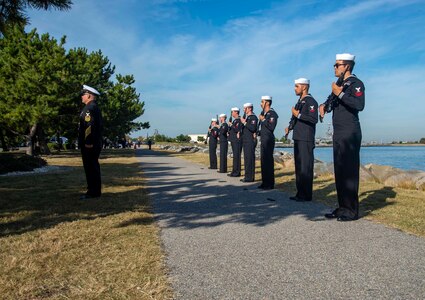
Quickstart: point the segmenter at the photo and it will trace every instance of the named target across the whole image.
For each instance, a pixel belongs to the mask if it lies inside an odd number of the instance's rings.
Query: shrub
[[[4,174],[9,172],[22,171],[31,171],[37,168],[47,165],[47,162],[43,159],[39,157],[35,157],[24,154],[8,153],[2,153],[0,156],[0,174]]]

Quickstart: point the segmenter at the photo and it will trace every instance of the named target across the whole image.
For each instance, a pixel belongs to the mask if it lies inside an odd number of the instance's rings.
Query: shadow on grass
[[[300,203],[288,200],[288,194],[292,194],[295,186],[294,179],[278,183],[276,187],[284,191],[283,193],[277,190],[263,191],[256,188],[258,183],[240,185],[238,178],[229,178],[223,174],[201,172],[206,167],[189,164],[192,168],[189,173],[183,168],[187,165],[173,166],[165,159],[170,153],[145,150],[137,150],[136,154],[141,157],[141,163],[124,164],[105,161],[101,163],[102,181],[105,188],[102,197],[83,201],[79,200],[79,196],[85,183],[85,175],[82,167],[75,167],[64,173],[8,178],[0,182],[0,236],[15,235],[41,229],[51,228],[61,223],[82,220],[92,220],[131,211],[148,212],[152,204],[159,220],[163,221],[166,226],[183,228],[212,227],[227,223],[240,223],[258,226],[265,226],[294,215],[299,215],[311,221],[323,221],[323,213],[327,208],[317,202],[309,203]],[[361,202],[362,216],[390,204],[387,200],[397,196],[392,188],[385,188],[364,192],[361,197],[367,197]],[[316,188],[314,194],[315,199],[330,206],[336,206],[336,196],[331,194],[335,189],[333,181],[319,179],[315,179]],[[130,220],[122,223],[119,227],[150,224],[154,221],[148,217]],[[103,152],[103,157],[122,157],[134,155],[134,151],[112,151]],[[144,186],[144,176],[149,178],[149,193],[154,197],[151,204],[148,200],[147,192]],[[290,176],[291,172],[282,169],[277,176]],[[71,153],[60,153],[72,157],[80,154],[76,151]]]
[[[375,211],[390,205],[394,205],[395,203],[388,200],[395,198],[397,194],[392,187],[385,187],[385,186],[381,188],[365,191],[359,193],[359,211],[360,217],[364,217]],[[314,199],[332,208],[336,208],[338,205],[338,199],[336,193],[336,189],[335,184],[333,179],[319,178],[314,180],[315,187],[313,193]],[[364,183],[360,182],[361,189]]]
[[[79,196],[83,191],[86,184],[84,171],[82,167],[74,167],[67,171],[54,174],[28,175],[17,177],[3,177],[0,182],[0,192],[2,196],[0,200],[0,237],[19,234],[41,229],[51,228],[63,222],[71,222],[79,220],[91,220],[131,211],[148,212],[150,208],[147,195],[143,186],[144,180],[141,176],[141,163],[122,164],[105,161],[101,162],[102,182],[104,189],[103,197],[86,200],[79,200]],[[106,151],[105,155],[112,157],[134,156],[134,151],[124,151],[113,153]],[[152,217],[144,220],[135,220],[133,224],[145,225],[153,223]],[[72,157],[78,155],[74,152],[59,154],[63,156]],[[123,227],[132,224],[122,224]]]

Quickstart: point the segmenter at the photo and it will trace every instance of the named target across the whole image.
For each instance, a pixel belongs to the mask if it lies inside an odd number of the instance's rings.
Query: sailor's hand
[[[332,85],[332,93],[336,95],[337,96],[341,93],[343,88],[335,84],[337,83],[333,82]]]
[[[288,135],[289,133],[289,129],[287,126],[285,129],[285,135]]]
[[[293,106],[292,109],[292,114],[297,118],[299,114],[299,110],[296,110]]]
[[[324,105],[325,104],[321,104],[319,107],[319,113],[321,118],[323,118],[325,114]]]

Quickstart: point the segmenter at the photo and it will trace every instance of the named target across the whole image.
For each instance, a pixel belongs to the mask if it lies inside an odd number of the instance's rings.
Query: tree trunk
[[[35,137],[36,135],[38,125],[36,122],[31,128],[28,136],[27,137],[28,147],[26,153],[27,155],[34,156]]]
[[[0,138],[1,146],[3,150],[3,152],[5,152],[9,151],[4,135],[3,129],[1,127],[0,129]]]
[[[40,154],[50,155],[51,154],[50,150],[47,145],[45,137],[43,127],[42,129],[42,125],[39,125],[37,129],[38,145],[40,150]]]

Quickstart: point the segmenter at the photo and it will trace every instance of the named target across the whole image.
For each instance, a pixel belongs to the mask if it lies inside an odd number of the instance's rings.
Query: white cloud
[[[366,108],[361,117],[365,139],[371,139],[400,130],[408,132],[408,128],[425,124],[416,117],[418,113],[406,113],[406,106],[399,104],[401,100],[413,96],[407,87],[411,81],[405,79],[414,74],[416,90],[423,90],[424,85],[419,79],[424,78],[425,70],[418,68],[413,70],[395,65],[386,67],[385,62],[390,61],[395,49],[405,46],[413,51],[424,48],[424,42],[413,38],[414,42],[404,46],[405,19],[395,19],[391,24],[379,22],[379,17],[409,6],[413,9],[418,1],[379,0],[375,1],[347,2],[329,12],[306,16],[301,13],[307,6],[322,3],[314,1],[299,3],[298,1],[274,5],[271,10],[261,10],[247,17],[230,20],[221,28],[212,28],[207,36],[199,35],[195,29],[163,36],[160,28],[153,32],[147,31],[143,22],[155,18],[170,22],[167,26],[189,26],[191,21],[174,22],[182,18],[178,9],[172,4],[176,1],[160,0],[143,5],[143,9],[150,9],[140,19],[139,27],[134,21],[124,28],[121,20],[112,18],[108,15],[95,15],[87,22],[83,20],[95,5],[88,2],[75,4],[70,16],[61,17],[67,26],[54,32],[66,31],[71,43],[78,46],[88,45],[91,50],[101,49],[117,67],[117,72],[135,75],[137,86],[146,104],[146,111],[142,119],[150,121],[152,127],[162,133],[173,136],[182,133],[199,133],[204,132],[210,118],[218,113],[226,112],[233,106],[249,101],[258,104],[261,94],[272,94],[275,100],[274,105],[280,117],[276,136],[281,136],[289,119],[290,107],[297,101],[293,91],[293,79],[302,76],[312,79],[312,93],[320,104],[330,92],[330,83],[334,80],[332,66],[335,53],[348,51],[356,54],[358,63],[355,70],[365,82],[367,91]],[[58,20],[50,24],[37,20],[37,24],[43,24],[44,31],[52,31]],[[327,127],[318,125],[318,134],[323,135]],[[413,25],[424,25],[424,21],[413,19]],[[380,125],[390,119],[394,121],[384,127]],[[418,138],[419,130],[412,130],[412,134]]]

